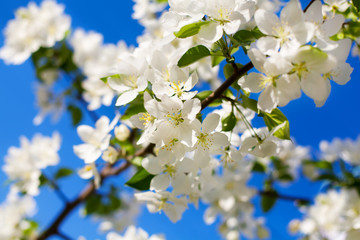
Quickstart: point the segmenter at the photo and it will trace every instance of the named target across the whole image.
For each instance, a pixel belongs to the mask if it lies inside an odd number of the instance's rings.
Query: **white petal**
[[[87,125],[81,125],[77,127],[77,132],[82,141],[87,142],[91,139],[92,139],[95,131],[95,129]]]
[[[153,178],[150,183],[150,190],[160,191],[164,191],[165,190],[169,187],[170,183],[170,178],[168,174],[160,174],[162,175],[158,175]]]
[[[273,110],[272,109],[276,108],[276,107],[278,103],[278,97],[273,86],[268,86],[260,95],[258,101],[258,107],[259,109],[268,113],[269,113]]]
[[[208,114],[206,118],[204,120],[202,124],[202,132],[205,133],[209,133],[215,130],[216,128],[219,124],[220,119],[220,115],[216,113],[210,113],[212,114]]]
[[[264,76],[261,74],[252,72],[247,76],[244,77],[246,78],[241,78],[238,83],[245,91],[256,93],[261,92],[259,91],[263,90],[264,86],[262,82],[264,81],[262,80]]]
[[[256,11],[254,17],[255,21],[261,32],[267,35],[274,35],[276,34],[273,29],[277,26],[280,26],[281,24],[278,18],[274,13],[268,11],[262,10],[264,9],[260,9]]]
[[[216,218],[216,217],[218,213],[217,209],[214,208],[216,207],[210,207],[208,208],[207,208],[204,214],[204,219],[205,223],[209,225],[215,222]]]
[[[121,106],[126,104],[132,101],[137,97],[138,93],[138,91],[134,90],[129,91],[125,92],[119,96],[117,100],[115,105],[117,106]]]
[[[280,40],[279,38],[275,38],[271,36],[264,36],[266,37],[261,37],[256,43],[256,47],[262,52],[265,54],[270,55],[274,54],[275,53],[279,50],[280,46]]]
[[[329,82],[328,80],[323,78],[320,74],[316,73],[309,73],[303,75],[301,81],[301,87],[305,94],[311,98],[315,101],[320,102],[324,102],[327,98],[329,94]]]
[[[191,121],[195,119],[197,114],[200,112],[201,108],[201,103],[199,99],[193,99],[185,101],[182,112],[184,117],[185,117]]]
[[[207,42],[213,43],[220,39],[221,38],[223,34],[223,30],[221,26],[218,23],[214,22],[210,22],[210,23],[203,26],[201,28],[198,34],[199,38]]]
[[[303,20],[303,13],[299,2],[295,0],[292,0],[285,6],[281,12],[280,17],[281,21],[286,23],[292,26],[302,22]]]
[[[263,71],[263,66],[266,60],[266,56],[259,50],[255,48],[251,48],[248,52],[248,56],[256,69],[261,72]]]
[[[163,170],[162,166],[160,165],[159,160],[158,158],[153,156],[149,156],[149,157],[143,159],[142,161],[142,165],[146,171],[154,175],[156,175],[162,172]]]
[[[85,163],[92,163],[94,162],[101,156],[102,152],[97,148],[92,145],[88,144],[79,144],[81,145],[77,145],[73,146],[74,153],[81,159],[85,161]]]

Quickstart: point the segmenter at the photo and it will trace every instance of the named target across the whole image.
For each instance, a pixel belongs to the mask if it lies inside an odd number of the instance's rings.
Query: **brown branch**
[[[53,235],[59,233],[58,230],[59,227],[65,218],[80,204],[93,194],[95,190],[95,186],[93,181],[88,184],[78,196],[72,201],[68,202],[60,212],[60,213],[46,230],[45,229],[37,239],[38,240],[44,240]],[[102,184],[108,177],[117,175],[124,171],[131,166],[130,160],[136,157],[143,156],[149,153],[153,152],[154,145],[150,144],[149,146],[136,152],[134,155],[127,158],[125,163],[117,167],[111,167],[111,165],[107,165],[107,166],[103,168],[100,174]]]
[[[218,98],[222,97],[221,96],[225,91],[227,89],[236,81],[251,69],[254,67],[252,63],[250,62],[240,68],[236,68],[236,69],[232,75],[221,85],[212,93],[205,99],[201,102],[201,106],[202,106],[201,110],[202,110],[208,106],[211,103]]]

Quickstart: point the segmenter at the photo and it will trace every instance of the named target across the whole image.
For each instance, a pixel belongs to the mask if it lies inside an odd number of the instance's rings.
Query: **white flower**
[[[149,237],[148,233],[143,230],[144,229],[138,228],[134,228],[136,227],[132,225],[128,227],[124,235],[122,236],[118,235],[117,233],[113,232],[108,233],[106,240],[162,240],[166,239],[162,236],[160,235],[153,235]]]
[[[21,8],[16,11],[16,18],[8,23],[5,30],[5,46],[0,51],[0,58],[4,59],[7,64],[21,64],[34,52],[38,50],[41,46],[46,47],[50,47],[54,46],[56,42],[64,38],[66,32],[70,26],[70,17],[63,14],[64,7],[51,0],[43,1],[40,7],[31,1],[27,8]]]
[[[147,66],[145,60],[142,56],[135,57],[135,55],[132,55],[121,61],[117,64],[116,68],[112,70],[110,74],[113,76],[108,78],[108,82],[110,87],[120,94],[117,100],[115,105],[120,106],[124,105],[130,102],[136,98],[139,93],[145,90],[148,85],[147,80],[146,74],[146,70]]]
[[[256,136],[252,135],[255,134],[249,130],[245,131],[242,137],[243,142],[239,151],[245,153],[251,154],[258,157],[269,157],[275,155],[278,148],[277,144],[278,140],[277,138],[273,136],[274,133],[286,124],[286,122],[283,123],[275,127],[269,132],[266,127],[259,129],[254,129],[255,133],[256,131]]]
[[[344,16],[339,14],[335,15],[330,18],[325,18],[325,22],[322,13],[322,5],[321,1],[316,1],[310,5],[305,14],[305,20],[312,23],[315,28],[314,35],[312,39],[316,44],[316,48],[317,47],[325,51],[332,50],[337,47],[337,43],[329,38],[339,32],[345,20]]]
[[[317,106],[319,107],[323,105],[330,93],[330,82],[321,75],[332,71],[336,67],[337,61],[335,57],[320,50],[311,46],[305,46],[300,48],[296,55],[292,58],[292,62],[294,66],[293,70],[297,73],[301,80],[300,83],[302,89],[306,95],[313,99]]]
[[[102,156],[103,160],[111,164],[114,164],[117,160],[119,155],[117,150],[113,147],[112,146],[108,146],[107,150],[104,151]]]
[[[217,127],[219,125],[220,117],[217,113],[212,113],[207,115],[202,124],[199,123],[196,129],[196,136],[197,140],[194,146],[195,151],[194,154],[194,161],[196,161],[201,168],[207,166],[210,160],[210,154],[220,154],[224,151],[220,148],[231,145],[230,144],[226,135],[222,133],[218,132],[213,132]]]
[[[82,169],[78,170],[78,175],[83,179],[89,179],[93,177],[94,177],[94,181],[95,187],[96,189],[100,187],[100,183],[101,179],[100,175],[96,167],[95,163],[92,163],[85,165]]]
[[[174,223],[181,219],[183,213],[187,207],[187,201],[185,197],[177,198],[169,192],[158,192],[156,193],[148,191],[150,192],[135,193],[135,197],[138,201],[142,203],[146,203],[148,210],[152,213],[158,212],[163,210],[173,223]]]
[[[212,43],[215,42],[221,38],[224,32],[227,34],[233,34],[238,31],[241,25],[245,25],[249,21],[253,14],[255,9],[255,4],[251,1],[222,0],[206,0],[206,5],[204,13],[210,18],[210,22],[206,25],[202,26],[199,32],[199,37],[204,40]]]
[[[254,48],[249,51],[249,56],[255,67],[260,71],[264,73],[264,75],[252,72],[247,76],[240,79],[238,83],[247,91],[256,93],[264,90],[260,95],[258,101],[258,108],[263,111],[270,113],[277,105],[281,106],[285,106],[289,101],[300,97],[301,94],[299,81],[294,74],[290,75],[286,74],[293,68],[290,62],[280,54],[273,54],[271,57],[267,58],[257,49]]]
[[[39,191],[38,188],[40,183],[39,178],[41,174],[41,170],[49,166],[57,165],[59,161],[58,151],[60,147],[60,135],[55,132],[51,138],[40,135],[35,135],[31,142],[23,136],[20,140],[21,144],[20,148],[13,147],[9,148],[7,156],[5,158],[5,164],[3,167],[4,172],[9,176],[10,180],[15,181],[15,184],[19,191],[24,191],[31,195],[37,195]]]
[[[194,99],[188,100],[183,103],[180,99],[174,98],[169,98],[166,94],[161,98],[161,102],[157,102],[159,111],[157,112],[155,116],[158,120],[156,124],[157,128],[152,137],[151,136],[151,141],[161,147],[167,144],[176,139],[185,145],[189,147],[193,146],[194,142],[194,127],[193,121],[195,120],[197,113],[199,113],[201,108],[201,104],[199,99]]]
[[[117,115],[112,122],[111,124],[109,120],[106,116],[102,116],[95,124],[95,129],[87,125],[82,125],[78,126],[77,131],[81,139],[85,142],[84,144],[76,145],[73,148],[74,152],[77,156],[85,161],[85,163],[91,163],[95,162],[108,147],[111,136],[109,132],[113,129],[119,118]]]
[[[7,197],[6,201],[0,205],[0,226],[1,224],[0,233],[0,239],[8,240],[13,239],[21,239],[23,236],[23,231],[27,229],[26,226],[29,226],[29,223],[27,222],[26,217],[31,217],[34,213],[36,207],[36,203],[32,197],[28,196],[19,197],[15,195],[13,197],[11,192]]]
[[[120,141],[124,141],[130,136],[130,132],[129,128],[125,125],[123,124],[118,125],[120,126],[115,127],[114,131],[115,135],[116,138]]]
[[[311,24],[305,22],[302,10],[300,5],[298,1],[292,0],[284,7],[280,15],[280,19],[272,12],[261,9],[256,11],[254,17],[255,21],[261,32],[270,36],[263,37],[258,40],[256,44],[260,51],[266,54],[272,54],[277,52],[283,46],[289,49],[297,48],[301,45],[306,43],[312,38],[313,34],[313,28]]]
[[[158,157],[150,156],[142,160],[142,166],[150,173],[156,175],[150,182],[150,190],[158,191],[163,191],[167,189],[171,183],[174,189],[173,193],[177,194],[184,193],[189,193],[191,189],[191,181],[186,174],[190,173],[194,173],[197,171],[196,164],[194,164],[194,161],[188,158],[185,158],[179,161],[174,158],[164,154],[160,151]]]

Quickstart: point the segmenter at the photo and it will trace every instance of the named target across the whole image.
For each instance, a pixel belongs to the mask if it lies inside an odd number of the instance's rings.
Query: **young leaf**
[[[260,31],[256,30],[251,31],[247,30],[241,30],[237,32],[232,36],[231,40],[235,46],[244,46],[249,45],[253,42],[260,38],[260,37],[264,36]]]
[[[68,168],[61,168],[55,173],[54,178],[55,180],[65,177],[66,177],[73,174],[73,170]]]
[[[277,194],[274,190],[266,192],[272,195],[271,196],[263,195],[262,194],[261,201],[261,207],[263,211],[263,212],[267,212],[271,210],[275,204],[277,199],[276,194]]]
[[[199,92],[195,97],[202,101],[203,100],[207,98],[213,91],[209,90],[204,90],[206,91]]]
[[[122,120],[126,120],[130,118],[130,117],[134,115],[142,112],[146,112],[146,108],[145,110],[144,105],[143,95],[140,94],[131,102],[121,118]]]
[[[101,205],[101,196],[97,194],[93,194],[95,195],[90,195],[90,197],[85,201],[84,212],[85,215],[89,215],[94,213],[97,212]]]
[[[270,113],[263,113],[263,118],[267,127],[268,127],[269,131],[270,131],[277,126],[285,122],[285,125],[279,129],[273,135],[281,139],[286,139],[290,140],[290,132],[288,119],[286,117],[279,109],[275,109]]]
[[[82,113],[81,109],[74,105],[69,105],[67,108],[70,113],[72,118],[72,122],[73,126],[75,126],[79,124],[82,119]]]
[[[234,70],[233,66],[229,63],[225,65],[223,69],[225,78],[227,79],[233,75],[234,71]],[[236,64],[238,68],[240,68],[244,65],[237,63]]]
[[[198,45],[189,49],[180,59],[178,62],[178,66],[181,67],[187,66],[195,62],[204,57],[208,56],[212,55],[211,54],[208,48],[202,45]]]
[[[211,59],[212,67],[219,65],[225,58],[224,56],[219,56],[211,55]]]
[[[353,3],[355,7],[358,12],[360,11],[360,0],[352,0]]]
[[[154,176],[146,171],[144,168],[140,168],[136,174],[128,181],[125,183],[126,185],[135,189],[144,191],[145,190],[149,190],[151,181]]]
[[[255,161],[251,171],[253,172],[257,172],[264,173],[266,172],[266,167],[261,163],[256,161],[256,163]]]
[[[233,112],[230,112],[226,117],[222,119],[222,131],[231,131],[235,126],[237,122],[237,120]]]
[[[200,31],[201,26],[211,23],[208,21],[199,21],[201,22],[197,22],[186,25],[181,28],[178,32],[177,32],[173,34],[178,38],[186,38],[192,36],[196,34]]]

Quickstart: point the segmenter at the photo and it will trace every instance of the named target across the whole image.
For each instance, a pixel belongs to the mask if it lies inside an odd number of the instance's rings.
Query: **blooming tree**
[[[116,44],[104,44],[102,34],[71,28],[71,21],[63,5],[51,0],[45,0],[39,5],[32,3],[16,11],[15,18],[9,21],[4,31],[5,42],[0,51],[0,57],[7,64],[20,64],[31,58],[38,81],[36,95],[40,112],[34,119],[34,124],[39,126],[48,115],[59,117],[61,112],[68,111],[81,141],[73,147],[74,156],[84,163],[81,169],[60,168],[50,177],[44,170],[61,162],[58,152],[61,144],[61,134],[55,131],[52,136],[35,135],[31,140],[21,136],[20,147],[9,147],[2,169],[8,177],[9,193],[0,207],[0,238],[5,240],[16,239],[48,239],[53,236],[72,240],[60,228],[70,214],[80,205],[83,213],[100,221],[100,227],[108,240],[165,239],[163,234],[150,235],[139,227],[135,227],[139,208],[144,204],[150,213],[162,212],[174,223],[180,220],[191,204],[197,208],[200,202],[205,205],[204,220],[206,224],[219,223],[219,232],[223,239],[266,239],[272,234],[264,219],[255,215],[257,206],[266,214],[280,200],[293,201],[304,216],[289,222],[289,230],[303,239],[353,240],[360,239],[360,181],[358,171],[360,163],[360,140],[340,139],[320,142],[320,153],[316,158],[308,147],[297,145],[290,135],[289,121],[279,108],[300,97],[303,91],[319,107],[324,105],[331,92],[331,80],[342,86],[349,81],[353,69],[346,61],[351,50],[354,56],[359,55],[360,43],[360,2],[356,0],[311,0],[305,7],[297,0],[286,2],[264,0],[134,0],[133,16],[144,28],[144,32],[137,40],[137,46],[127,46],[123,40]],[[64,203],[59,215],[44,226],[40,226],[32,219],[36,205],[34,198],[49,185]],[[326,184],[324,190],[314,198],[286,194],[286,187],[302,178]],[[89,182],[73,199],[69,199],[58,181],[73,174]],[[262,174],[264,183],[252,188],[248,183],[254,174]],[[108,186],[106,179],[125,178],[125,182]],[[83,124],[82,117],[86,112],[93,120],[92,124]],[[112,105],[115,110],[108,116],[98,113]],[[260,198],[260,206],[254,204],[254,198]],[[253,123],[259,119],[263,120],[261,125]],[[124,174],[131,168],[130,176]]]

